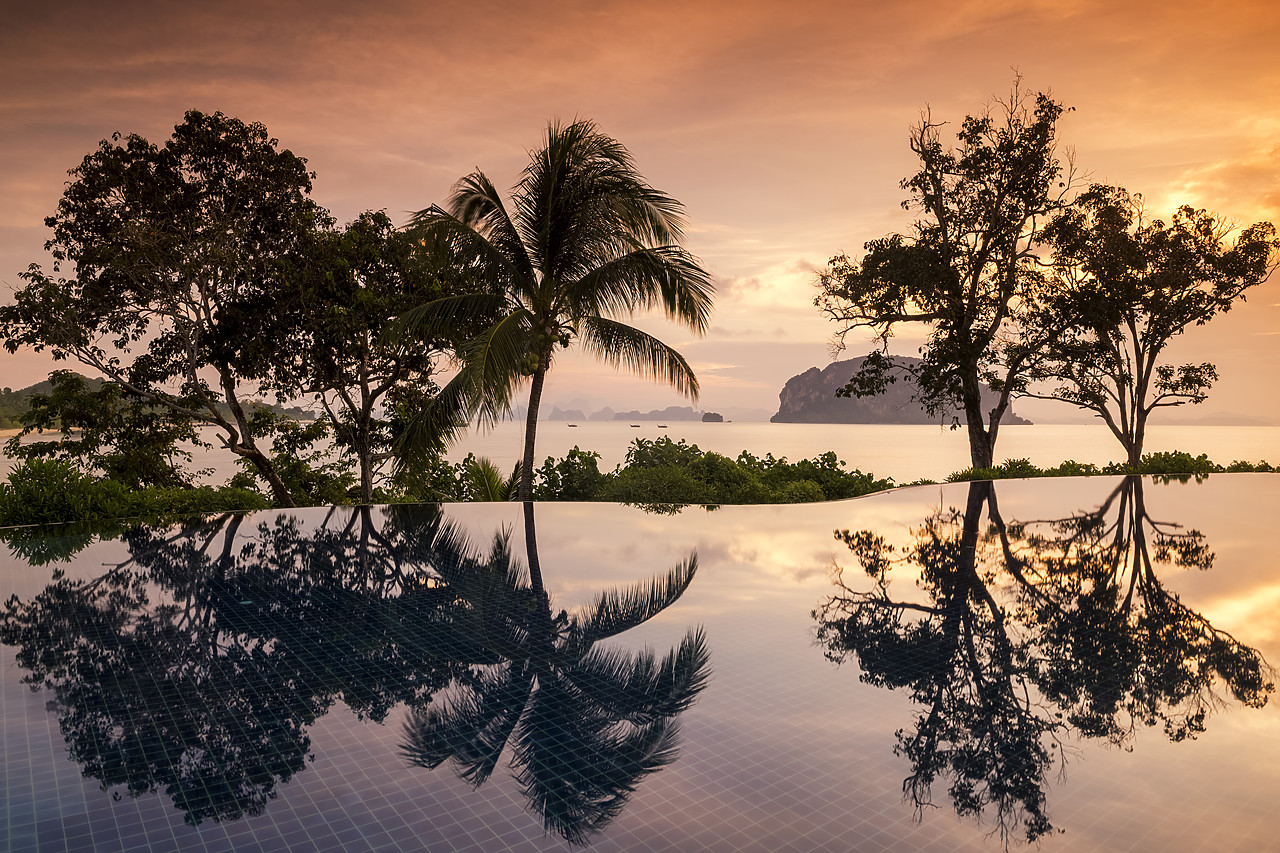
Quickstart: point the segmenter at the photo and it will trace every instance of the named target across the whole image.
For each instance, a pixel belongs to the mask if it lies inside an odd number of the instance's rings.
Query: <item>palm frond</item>
[[[600,593],[593,604],[582,614],[574,614],[575,637],[581,648],[638,626],[667,608],[683,595],[697,571],[697,556],[695,551],[689,558],[676,566],[666,576],[656,577],[623,590],[611,589]]]
[[[489,778],[528,703],[533,684],[532,676],[514,665],[502,667],[498,674],[487,673],[475,687],[441,699],[435,705],[422,710],[415,709],[404,724],[400,753],[410,764],[434,769],[447,760],[455,762],[459,776],[478,788]]]
[[[526,380],[525,359],[530,350],[534,331],[533,317],[526,309],[518,308],[492,325],[458,349],[463,365],[458,377],[469,386],[469,393],[482,422],[491,426],[510,409],[510,401],[516,389]]]
[[[715,289],[708,274],[687,251],[677,246],[640,247],[600,264],[566,287],[565,300],[575,316],[611,315],[615,317],[629,315],[637,310],[661,307],[669,319],[682,323],[699,334],[704,334],[709,323]]]
[[[396,468],[400,470],[418,465],[438,454],[451,445],[468,426],[472,415],[479,405],[476,390],[469,377],[459,374],[449,381],[424,408],[410,416],[392,446]]]
[[[513,194],[518,227],[532,258],[546,279],[564,281],[576,279],[592,267],[628,250],[628,246],[678,243],[682,235],[682,208],[678,201],[649,186],[640,175],[629,152],[619,142],[600,132],[593,122],[583,120],[564,127],[554,122],[548,126],[545,145],[531,154],[531,160]]]
[[[477,171],[461,179],[454,185],[447,207],[458,221],[482,234],[506,259],[516,273],[516,278],[528,282],[535,279],[534,267],[518,229],[507,211],[501,195],[483,172]]]
[[[383,333],[384,342],[408,339],[428,343],[451,340],[458,336],[458,331],[488,320],[501,313],[507,302],[501,296],[489,293],[475,292],[441,298],[412,308],[394,320]]]
[[[582,844],[620,813],[641,779],[673,761],[677,754],[677,726],[665,718],[641,727],[630,727],[603,716],[584,712],[569,689],[558,678],[539,683],[515,740],[513,766],[517,767],[516,778],[532,806],[542,815],[544,826],[574,844]]]
[[[710,674],[710,654],[704,633],[699,629],[688,631],[678,648],[672,649],[659,665],[649,650],[631,653],[622,650],[594,647],[585,655],[565,666],[565,673],[584,702],[588,702],[600,709],[601,713],[634,725],[644,725],[663,717],[673,717],[690,707],[698,695],[705,687]]]
[[[468,498],[473,501],[490,502],[508,500],[510,481],[490,459],[482,458],[472,458],[462,473],[466,483]]]
[[[510,288],[512,284],[533,274],[521,249],[514,256],[502,240],[494,239],[436,205],[412,214],[407,232],[416,241],[418,248],[427,261],[427,268],[446,281],[452,281],[454,290],[467,289],[489,292],[501,292]]]
[[[691,367],[679,352],[645,332],[620,322],[601,317],[583,317],[579,324],[579,335],[586,350],[602,361],[615,367],[622,367],[639,376],[656,380],[672,386],[676,391],[696,401],[699,390],[698,380]]]

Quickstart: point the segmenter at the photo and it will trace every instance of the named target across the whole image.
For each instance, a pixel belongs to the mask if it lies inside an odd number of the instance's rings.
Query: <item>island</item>
[[[780,404],[778,412],[769,419],[775,423],[865,423],[910,424],[950,423],[954,417],[964,418],[960,412],[950,411],[932,417],[913,399],[914,385],[904,377],[887,387],[884,393],[871,397],[837,397],[837,390],[848,383],[861,366],[862,357],[834,362],[822,369],[814,367],[788,380],[779,394]],[[1016,416],[1010,407],[1001,422],[1005,424],[1031,424],[1028,420]],[[920,358],[894,357],[896,361],[908,366],[920,365]],[[994,392],[984,385],[983,393],[984,401],[994,397]]]

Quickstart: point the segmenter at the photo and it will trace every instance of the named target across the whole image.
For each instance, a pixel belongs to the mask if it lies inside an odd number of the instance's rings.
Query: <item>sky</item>
[[[910,225],[899,181],[914,171],[907,133],[924,108],[953,124],[1009,91],[1017,73],[1027,91],[1047,91],[1073,109],[1059,124],[1060,141],[1085,180],[1119,184],[1144,195],[1152,214],[1166,216],[1181,203],[1206,208],[1240,224],[1280,219],[1280,7],[1269,2],[962,0],[736,2],[575,0],[431,2],[57,2],[32,4],[6,0],[0,54],[0,301],[8,302],[28,264],[49,262],[42,246],[69,169],[114,130],[163,142],[189,108],[260,122],[316,172],[313,196],[344,223],[367,209],[385,209],[396,222],[446,197],[454,180],[480,168],[500,187],[512,186],[551,119],[589,118],[628,148],[648,182],[685,204],[687,246],[713,275],[719,291],[710,329],[703,339],[656,317],[636,321],[685,353],[701,380],[700,409],[774,409],[786,378],[829,361],[832,327],[812,306],[815,276],[831,256]],[[1216,362],[1221,378],[1207,402],[1187,415],[1240,415],[1280,421],[1280,281],[1278,274],[1230,313],[1179,338],[1170,358]],[[648,409],[689,403],[675,392],[568,354],[552,370],[543,405]],[[0,386],[21,387],[43,378],[53,364],[45,355],[0,353]],[[1058,419],[1061,408],[1028,400],[1014,407],[1034,419]],[[895,351],[914,355],[921,335],[907,330],[894,339]],[[869,339],[853,338],[845,357],[869,351]]]

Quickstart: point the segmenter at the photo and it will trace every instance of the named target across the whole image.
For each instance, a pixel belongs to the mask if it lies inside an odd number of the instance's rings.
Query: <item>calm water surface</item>
[[[656,514],[608,504],[531,504],[548,605],[528,586],[524,508],[515,504],[264,512],[176,528],[99,536],[74,529],[5,531],[0,552],[0,599],[12,596],[0,624],[3,779],[0,845],[15,849],[347,849],[562,850],[577,836],[589,850],[1004,850],[1113,850],[1267,850],[1280,832],[1280,726],[1272,667],[1280,658],[1280,586],[1269,529],[1280,508],[1276,475],[1215,475],[1200,483],[1102,478],[918,487],[837,503]]]

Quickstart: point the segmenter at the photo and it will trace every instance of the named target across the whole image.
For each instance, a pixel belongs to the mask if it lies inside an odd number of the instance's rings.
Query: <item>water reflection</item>
[[[460,776],[478,787],[488,779],[509,741],[514,745],[512,764],[521,789],[546,826],[572,843],[581,843],[619,813],[640,779],[677,758],[677,718],[705,687],[710,656],[701,630],[692,630],[659,662],[650,650],[633,653],[600,647],[596,644],[646,622],[680,598],[695,575],[696,554],[664,576],[624,590],[604,590],[589,607],[554,615],[542,586],[531,503],[524,504],[529,572],[512,556],[508,533],[500,532],[483,560],[459,553],[440,574],[465,609],[452,623],[459,642],[470,650],[462,659],[478,668],[469,679],[456,681],[447,698],[415,709],[405,728],[404,752],[412,762],[431,769],[451,760]]]
[[[897,547],[872,531],[836,531],[872,582],[870,587],[842,574],[838,591],[815,611],[819,638],[832,661],[857,660],[865,683],[908,692],[916,708],[912,721],[897,733],[896,751],[912,764],[902,790],[919,812],[933,803],[933,783],[942,781],[958,815],[991,819],[1001,837],[1034,840],[1056,830],[1045,812],[1049,777],[1064,770],[1071,738],[1099,739],[1130,749],[1138,726],[1162,725],[1170,740],[1179,741],[1204,732],[1210,712],[1233,701],[1258,709],[1273,690],[1273,671],[1261,655],[1189,608],[1162,584],[1157,568],[1209,570],[1215,557],[1200,532],[1149,516],[1141,477],[1119,481],[1096,509],[1066,513],[1059,518],[1005,522],[999,510],[994,483],[970,483],[965,508],[940,510],[925,518],[906,547]],[[916,591],[893,589],[894,576],[917,572]]]
[[[641,776],[676,758],[676,716],[692,703],[708,677],[707,649],[698,629],[660,662],[647,652],[635,654],[595,645],[649,618],[679,598],[695,573],[693,558],[647,586],[602,594],[593,607],[573,616],[552,614],[545,591],[533,594],[502,530],[484,556],[434,508],[333,509],[314,525],[301,514],[231,516],[166,530],[134,529],[122,534],[128,557],[88,579],[55,570],[51,584],[27,601],[12,596],[0,613],[0,641],[13,646],[26,683],[47,689],[71,758],[106,790],[165,793],[190,825],[257,814],[312,757],[308,727],[339,701],[362,719],[381,723],[400,703],[410,708],[404,747],[421,764],[453,757],[473,784],[484,782],[511,737],[517,778],[547,827],[578,841],[616,815]],[[79,537],[32,554],[46,560],[79,546]],[[10,546],[39,542],[38,537],[19,537]]]

